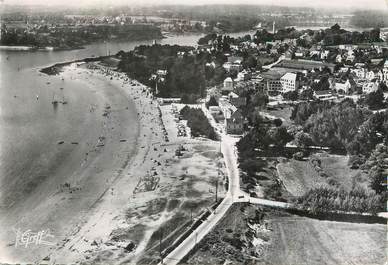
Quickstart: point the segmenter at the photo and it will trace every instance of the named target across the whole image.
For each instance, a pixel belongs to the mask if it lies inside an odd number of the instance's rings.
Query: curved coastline
[[[11,228],[0,233],[0,257],[3,262],[14,263],[40,261],[54,249],[63,247],[66,251],[58,253],[59,261],[65,258],[70,262],[79,260],[69,248],[68,243],[76,240],[77,236],[85,232],[80,228],[87,227],[88,222],[106,218],[101,216],[94,218],[89,218],[93,214],[106,214],[107,209],[101,211],[101,207],[106,207],[106,199],[110,197],[112,192],[111,187],[114,183],[124,184],[116,186],[115,190],[121,189],[125,197],[121,194],[115,203],[120,204],[113,207],[118,215],[127,208],[132,193],[139,180],[154,165],[150,157],[158,158],[158,152],[151,148],[152,144],[163,141],[163,136],[156,113],[158,113],[157,102],[152,100],[146,92],[147,88],[133,80],[129,80],[134,84],[123,84],[123,79],[109,78],[94,70],[84,81],[76,70],[73,74],[73,80],[83,81],[85,85],[82,90],[89,90],[93,93],[97,92],[92,80],[96,78],[104,81],[109,87],[114,83],[117,90],[126,95],[127,103],[134,107],[133,112],[138,115],[137,125],[139,130],[135,142],[124,141],[123,136],[117,136],[116,141],[122,145],[132,145],[132,150],[124,150],[120,153],[127,159],[122,159],[120,163],[110,167],[104,171],[104,166],[99,166],[99,159],[109,160],[109,155],[98,154],[94,151],[88,153],[89,171],[85,172],[78,168],[72,168],[64,164],[69,164],[86,166],[83,161],[82,153],[87,152],[82,141],[77,141],[74,145],[68,140],[60,147],[83,148],[85,149],[74,156],[73,149],[52,162],[62,168],[58,174],[52,169],[56,177],[51,176],[35,189],[31,198],[23,195],[23,206],[12,209],[0,208],[0,212],[7,214],[0,217],[1,226]],[[67,75],[73,63],[87,61],[92,62],[100,60],[106,56],[93,57],[79,56],[87,59],[64,60],[54,64],[42,65],[29,69],[39,73],[41,85],[47,85],[50,80],[52,86],[60,85],[59,81],[62,75]],[[55,246],[39,246],[31,249],[15,248],[15,235],[12,227],[35,231],[49,228],[55,236]],[[95,179],[102,178],[103,186],[99,192],[92,189],[99,186],[92,181],[88,184],[89,176],[97,176]],[[108,232],[105,226],[101,226],[97,229],[98,225],[94,224],[94,232],[104,232],[106,237],[112,230],[112,226]],[[91,140],[93,137],[98,141],[100,131],[90,131],[90,133],[85,133]],[[63,192],[60,187],[68,182],[67,178],[71,179],[71,188]],[[49,79],[40,74],[46,67],[49,72]],[[68,108],[76,104],[74,97],[63,109]],[[81,207],[82,202],[78,200],[86,196],[87,207]],[[73,186],[77,178],[84,179],[82,183]],[[120,152],[110,152],[110,158],[117,156]],[[102,172],[110,171],[107,180]],[[50,144],[56,149],[58,140]],[[68,156],[68,162],[62,161],[64,155]],[[71,81],[71,76],[66,76],[66,83]],[[73,206],[75,215],[68,211]],[[182,41],[193,41],[190,37],[186,38]],[[100,105],[104,104],[103,96],[101,98]],[[100,149],[107,148],[111,145],[106,145]],[[28,157],[30,161],[37,157]],[[65,93],[72,92],[65,88]],[[104,108],[98,109],[103,114]],[[79,92],[73,91],[75,97]],[[109,95],[114,91],[110,89]],[[35,100],[35,94],[31,93]],[[88,143],[94,143],[89,139]],[[125,193],[121,188],[125,187]]]
[[[4,226],[14,224],[21,229],[50,229],[54,235],[56,245],[66,239],[68,234],[72,234],[79,229],[81,224],[85,222],[93,211],[110,190],[112,185],[127,171],[139,150],[140,119],[137,114],[138,110],[129,94],[124,91],[118,84],[101,75],[96,75],[85,69],[71,69],[69,62],[61,65],[70,69],[63,69],[62,75],[69,79],[73,76],[85,83],[85,89],[91,90],[100,95],[101,100],[99,106],[95,111],[104,113],[109,112],[108,117],[101,118],[103,123],[100,131],[91,132],[91,138],[95,137],[97,141],[104,139],[103,145],[98,143],[93,146],[81,142],[73,145],[67,142],[68,147],[82,150],[78,152],[72,151],[63,162],[61,172],[49,178],[39,185],[31,196],[22,201],[21,205],[15,205],[13,209],[7,210],[7,216],[2,216],[1,221]],[[1,235],[2,241],[7,246],[0,246],[2,260],[13,263],[37,261],[42,260],[51,248],[42,246],[38,248],[15,248],[13,244],[14,238],[14,231],[4,231]],[[111,97],[110,101],[113,105],[106,106],[105,96]],[[87,151],[86,157],[81,154],[92,147],[91,151]],[[130,182],[134,187],[137,180],[131,180]],[[70,182],[69,187],[63,185]]]
[[[152,97],[148,90],[148,88],[134,80],[130,80],[122,73],[118,73],[101,66],[101,68],[91,70],[90,74],[95,78],[104,78],[122,91],[134,104],[138,117],[138,134],[133,152],[122,171],[112,182],[110,186],[101,195],[89,209],[88,213],[82,221],[74,227],[76,228],[66,235],[66,240],[49,256],[53,260],[57,260],[63,263],[70,263],[84,259],[81,251],[88,251],[88,247],[85,247],[84,242],[85,238],[98,238],[102,242],[108,240],[113,230],[123,225],[123,215],[134,197],[134,191],[137,185],[143,176],[152,169],[154,162],[150,157],[158,153],[152,146],[156,143],[163,141],[160,125],[155,114],[158,108],[157,102]],[[73,249],[77,249],[75,254]]]

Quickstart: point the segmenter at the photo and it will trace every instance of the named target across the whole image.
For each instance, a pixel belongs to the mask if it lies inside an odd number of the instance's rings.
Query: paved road
[[[224,135],[223,134],[221,144],[221,151],[224,157],[229,179],[229,186],[228,191],[222,202],[208,218],[176,248],[168,255],[164,259],[164,264],[175,265],[188,254],[190,250],[210,232],[225,214],[232,204],[237,201],[239,196],[245,197],[240,190],[238,168],[234,149],[235,143],[239,139]]]

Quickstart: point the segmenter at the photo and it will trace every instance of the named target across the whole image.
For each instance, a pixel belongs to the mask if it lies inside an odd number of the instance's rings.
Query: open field
[[[310,189],[324,185],[329,185],[340,186],[347,190],[349,190],[356,185],[362,186],[366,188],[368,184],[368,181],[365,174],[360,170],[350,169],[348,165],[348,156],[333,155],[329,155],[325,153],[310,155],[310,160],[304,161],[299,161],[292,159],[285,159],[277,165],[278,174],[286,189],[294,196],[300,196]],[[317,170],[311,161],[311,158],[318,158],[321,162],[321,170]]]
[[[383,264],[386,259],[386,226],[381,224],[364,224],[328,221],[322,221],[290,214],[285,212],[241,204],[237,204],[232,207],[217,226],[186,259],[187,264],[245,264],[296,265],[332,264],[338,265],[349,264],[366,265]]]
[[[328,264],[343,265],[347,264],[368,265],[383,264],[386,260],[387,247],[386,236],[386,225],[378,224],[363,224],[340,222],[316,220],[304,217],[294,216],[277,216],[269,218],[269,223],[272,230],[271,240],[262,262],[257,264],[280,265],[278,264],[297,265],[318,265]]]

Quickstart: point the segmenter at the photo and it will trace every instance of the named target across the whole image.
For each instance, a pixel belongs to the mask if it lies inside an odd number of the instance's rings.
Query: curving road
[[[221,134],[221,151],[223,155],[228,175],[229,182],[228,191],[223,200],[213,213],[175,249],[169,254],[168,254],[160,264],[174,265],[179,263],[195,246],[199,242],[210,232],[225,214],[232,204],[236,202],[246,202],[275,207],[288,208],[290,204],[279,202],[256,198],[252,198],[247,194],[240,190],[239,175],[239,170],[237,160],[237,154],[235,149],[235,145],[239,138],[223,134]]]

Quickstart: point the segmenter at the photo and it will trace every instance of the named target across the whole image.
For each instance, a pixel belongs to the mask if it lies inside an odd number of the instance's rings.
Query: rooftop
[[[298,79],[297,78],[297,74],[295,73],[289,73],[291,72],[287,73],[281,77],[281,79],[294,80]]]
[[[322,90],[320,91],[315,91],[313,92],[317,95],[329,95],[330,93],[330,96],[333,92],[330,90]]]

